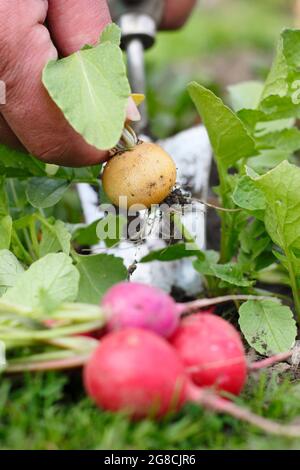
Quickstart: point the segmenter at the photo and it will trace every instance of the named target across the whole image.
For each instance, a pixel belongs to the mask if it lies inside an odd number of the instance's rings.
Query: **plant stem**
[[[51,328],[43,330],[35,331],[17,329],[9,328],[0,328],[0,339],[5,342],[8,341],[11,343],[15,343],[21,346],[25,343],[25,345],[37,343],[46,343],[50,340],[64,336],[78,335],[92,331],[102,328],[104,323],[103,320],[88,322],[82,324],[78,324],[64,327],[56,328]]]
[[[43,215],[37,214],[35,216],[38,221],[42,224],[46,226],[49,230],[49,231],[53,232],[54,231],[53,227],[46,219]]]
[[[278,354],[262,360],[256,361],[248,365],[248,370],[253,371],[258,370],[269,367],[277,363],[285,361],[291,357],[292,357],[293,353],[293,351],[287,351],[289,352],[280,353]]]
[[[25,261],[28,265],[31,265],[33,262],[34,261],[31,256],[27,251],[20,240],[15,230],[13,230],[12,237],[18,247],[22,253]]]
[[[214,298],[204,299],[199,299],[190,302],[178,304],[178,308],[182,315],[190,313],[197,310],[218,304],[233,301],[261,300],[272,300],[278,302],[280,302],[276,297],[268,296],[242,295],[228,295]]]
[[[289,276],[290,280],[291,287],[294,300],[297,317],[298,317],[298,321],[300,321],[300,300],[298,287],[293,265],[291,261],[290,262],[291,256],[289,253],[287,253],[288,267]]]
[[[54,359],[46,361],[29,362],[24,364],[23,362],[19,364],[17,363],[12,365],[8,364],[7,369],[6,367],[5,372],[10,374],[23,372],[26,371],[33,371],[60,370],[82,367],[86,364],[91,354],[81,354],[83,355],[78,355],[61,359]]]
[[[15,187],[14,182],[12,178],[10,178],[9,181],[10,186],[12,194],[16,208],[19,208],[19,202]],[[27,245],[27,247],[30,253],[31,259],[33,254],[31,251],[31,247],[30,238],[26,229],[25,227],[22,231]],[[19,243],[23,246],[21,242],[18,237],[18,239]],[[33,261],[33,258],[30,263],[30,265]]]
[[[212,392],[207,391],[203,389],[191,385],[189,392],[189,396],[190,400],[199,404],[218,413],[225,413],[237,419],[248,423],[270,434],[289,437],[300,437],[300,425],[287,425],[281,424],[257,415],[246,408],[244,408],[221,397]]]
[[[36,233],[36,228],[35,221],[33,220],[31,220],[29,230],[30,228],[30,234],[34,252],[35,252],[35,256],[38,260],[39,256],[39,244]]]

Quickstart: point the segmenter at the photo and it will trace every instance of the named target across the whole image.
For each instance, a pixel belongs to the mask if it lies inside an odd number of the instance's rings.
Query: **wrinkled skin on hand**
[[[60,56],[66,56],[78,50],[86,43],[96,44],[103,29],[111,20],[107,2],[102,0],[0,0],[0,48],[1,52],[0,79],[6,83],[6,104],[0,105],[0,142],[15,147],[25,149],[45,162],[55,163],[72,166],[81,166],[99,163],[108,157],[107,152],[100,151],[86,143],[82,137],[70,126],[59,109],[52,101],[42,83],[41,78],[43,69],[49,60],[56,59]],[[164,18],[162,27],[170,29],[179,27],[189,15],[195,0],[187,0],[179,2],[172,0],[166,0]],[[139,120],[139,114],[132,102],[128,106],[127,115],[128,119]]]

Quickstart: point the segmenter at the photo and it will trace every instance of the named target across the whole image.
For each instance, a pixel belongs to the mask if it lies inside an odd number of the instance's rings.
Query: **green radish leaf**
[[[274,263],[275,260],[272,252],[273,244],[265,229],[264,223],[254,218],[240,234],[239,238],[240,244],[240,248],[238,256],[238,264],[243,272],[252,273],[255,275],[256,272],[269,266]]]
[[[261,101],[272,95],[278,95],[279,97],[283,97],[287,94],[288,90],[287,76],[288,74],[288,68],[284,54],[284,49],[283,38],[281,35],[277,48],[277,53],[266,81],[264,87],[262,94]]]
[[[72,233],[72,240],[79,244],[80,245],[86,245],[91,246],[95,245],[100,242],[99,241],[99,237],[97,235],[97,226],[100,220],[101,219],[99,219],[94,222],[88,225],[80,224],[79,223],[77,227],[74,227],[74,229]]]
[[[242,287],[248,287],[252,285],[252,282],[245,278],[241,269],[239,265],[234,263],[228,263],[224,264],[211,265],[211,268],[214,276],[223,281],[227,283]],[[198,261],[194,262],[197,263]]]
[[[239,324],[244,335],[250,346],[263,355],[268,356],[282,352],[289,351],[294,345],[297,333],[296,323],[293,317],[292,311],[287,307],[273,301],[265,300],[263,301],[247,301],[239,308]]]
[[[66,226],[61,220],[57,220],[52,224],[48,222],[49,225],[43,225],[42,232],[42,239],[40,245],[40,250],[39,254],[41,258],[42,257],[50,253],[56,253],[61,251],[68,255],[69,255],[71,247],[71,235]]]
[[[251,286],[252,282],[245,278],[241,269],[239,265],[234,263],[218,264],[219,254],[214,251],[210,251],[203,252],[205,258],[204,260],[198,259],[193,263],[194,268],[201,274],[208,276],[216,277],[224,282],[237,286],[244,287]]]
[[[287,151],[283,151],[279,149],[267,149],[263,150],[260,150],[260,155],[249,160],[248,165],[254,170],[260,174],[262,174],[279,165],[282,161],[287,160],[291,158],[291,153]]]
[[[261,96],[264,86],[263,82],[255,81],[246,81],[228,87],[229,96],[231,105],[234,111],[237,112],[243,109],[256,109],[260,101]]]
[[[44,309],[46,303],[53,308],[65,302],[74,302],[78,294],[79,274],[70,257],[62,253],[58,254],[50,254],[33,263],[28,270],[19,276],[14,286],[4,294],[3,300],[34,309]]]
[[[288,119],[266,120],[262,122],[259,122],[256,126],[255,135],[257,139],[271,133],[276,133],[284,130],[293,128],[296,122],[294,118],[286,118]],[[266,119],[270,118],[268,117],[270,116],[264,115]]]
[[[112,214],[108,214],[107,216],[98,222],[96,230],[98,240],[103,240],[108,248],[112,247],[118,243],[123,239],[126,234],[127,218],[121,215],[116,216]]]
[[[70,186],[69,182],[63,180],[46,178],[31,178],[28,182],[26,193],[28,200],[33,207],[42,209],[51,207],[57,204],[61,200],[63,196]]]
[[[267,231],[274,242],[286,252],[290,247],[295,248],[300,248],[300,168],[285,161],[274,169],[259,177],[253,179],[257,188],[264,194],[266,200],[267,206],[264,219]]]
[[[79,51],[64,59],[49,62],[43,73],[43,82],[52,98],[64,114],[67,120],[76,131],[81,134],[88,143],[103,151],[115,146],[121,136],[126,116],[127,101],[130,94],[130,88],[127,77],[121,49],[115,44],[107,41],[97,46]]]
[[[0,295],[3,295],[7,289],[13,287],[16,283],[18,278],[24,271],[24,270],[21,264],[14,255],[13,253],[5,249],[0,251]]]
[[[193,101],[207,129],[216,159],[222,167],[226,169],[232,166],[239,160],[254,156],[256,152],[254,140],[252,139],[243,123],[232,110],[225,105],[220,98],[216,97],[213,92],[194,82],[188,86],[188,90]]]
[[[232,195],[232,199],[236,205],[244,209],[251,211],[264,211],[266,208],[266,201],[263,192],[258,188],[253,180],[248,176],[242,176],[239,180],[237,185]]]
[[[283,151],[289,155],[300,149],[300,131],[294,127],[289,129],[284,129],[280,131],[274,132],[270,132],[267,134],[260,137],[258,135],[256,138],[258,148],[264,149],[273,148],[282,153]]]
[[[12,227],[12,219],[8,214],[7,216],[1,217],[0,218],[0,250],[5,249],[9,249],[11,243]]]
[[[0,144],[0,174],[9,177],[22,177],[41,176],[45,175],[45,164],[25,152],[20,151],[9,148],[4,145]]]
[[[103,43],[108,41],[118,46],[120,45],[121,39],[121,29],[114,23],[112,23],[107,25],[105,29],[103,31],[100,37],[100,43],[103,44]]]
[[[76,265],[80,275],[79,291],[77,300],[78,302],[98,304],[107,289],[119,282],[127,279],[128,274],[121,258],[118,258],[111,255],[99,254],[100,255],[82,256],[78,255],[76,258],[77,263]]]
[[[265,83],[259,108],[274,117],[282,118],[295,117],[300,115],[300,88],[299,84],[300,74],[299,70],[300,62],[298,53],[300,45],[300,30],[291,29],[287,29],[282,32],[277,49],[277,53],[270,72]]]
[[[74,181],[77,183],[84,182],[82,183],[98,184],[98,181],[101,170],[101,165],[97,165],[93,166],[86,167],[80,168],[60,167],[55,174],[55,178],[65,179],[69,181]]]
[[[0,176],[0,216],[4,216],[9,214],[8,201],[7,193],[6,188],[6,178]]]
[[[155,261],[160,261],[165,262],[178,260],[189,257],[196,257],[203,260],[205,259],[205,255],[199,250],[187,250],[185,243],[176,243],[178,244],[171,245],[167,247],[152,252],[147,255],[140,260],[141,263],[145,263]]]

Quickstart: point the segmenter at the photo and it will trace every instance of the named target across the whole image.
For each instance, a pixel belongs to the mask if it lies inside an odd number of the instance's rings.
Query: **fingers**
[[[49,0],[48,23],[51,35],[60,53],[64,56],[68,55],[80,49],[86,44],[91,44],[95,45],[98,42],[101,32],[107,24],[112,22],[106,0]]]
[[[80,135],[71,128],[58,108],[52,101],[44,88],[41,80],[43,68],[49,60],[57,58],[57,52],[51,41],[49,32],[43,25],[47,12],[47,2],[43,0],[0,0],[0,47],[2,52],[0,66],[0,79],[5,82],[7,91],[6,104],[0,106],[0,110],[6,122],[27,150],[44,161],[65,165],[76,166],[95,164],[107,158],[107,152],[101,152],[87,144]]]
[[[24,150],[24,148],[20,142],[7,124],[2,115],[0,113],[0,144],[3,144],[9,147],[20,150]]]
[[[179,28],[184,25],[184,24],[190,15],[194,7],[198,0],[183,0],[179,1],[171,0],[165,0],[165,5],[162,25],[161,26],[162,29],[175,29]]]

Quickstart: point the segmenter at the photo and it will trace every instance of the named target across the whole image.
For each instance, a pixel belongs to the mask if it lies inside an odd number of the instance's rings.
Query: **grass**
[[[11,380],[3,378],[0,388],[0,449],[29,449],[33,450],[48,449],[101,449],[112,450],[145,449],[158,450],[171,449],[177,450],[186,449],[300,449],[300,441],[264,435],[256,429],[226,416],[217,416],[210,412],[204,411],[196,405],[188,405],[180,414],[167,419],[162,422],[155,422],[149,419],[133,424],[123,414],[115,414],[99,411],[83,394],[80,377],[76,375],[69,376],[61,374],[48,373],[37,375],[27,375],[18,379],[18,383],[13,385]],[[278,385],[278,375],[274,373],[271,379],[263,372],[258,379],[251,379],[240,401],[255,411],[271,418],[281,420],[291,420],[300,414],[299,385],[290,378]]]

